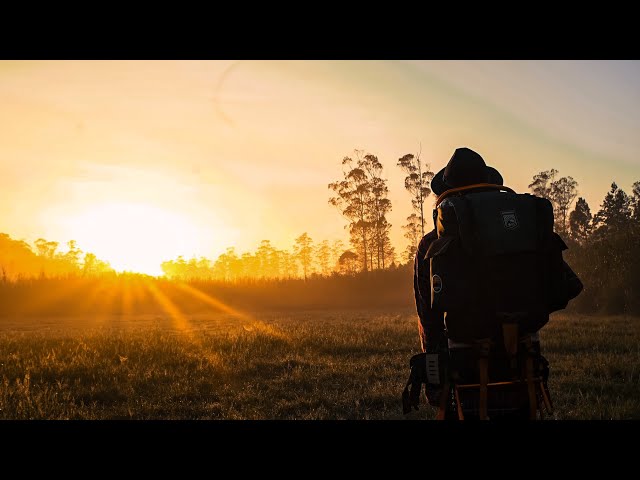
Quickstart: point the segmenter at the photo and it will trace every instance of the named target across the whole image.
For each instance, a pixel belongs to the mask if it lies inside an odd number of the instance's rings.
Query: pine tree
[[[611,186],[611,190],[607,193],[600,209],[594,217],[594,223],[599,233],[618,233],[629,227],[632,214],[631,205],[631,200],[627,194],[616,185],[615,181]]]
[[[576,203],[575,209],[573,210],[569,216],[569,223],[571,238],[582,244],[587,240],[591,232],[592,222],[592,215],[588,204],[584,198],[580,197]]]

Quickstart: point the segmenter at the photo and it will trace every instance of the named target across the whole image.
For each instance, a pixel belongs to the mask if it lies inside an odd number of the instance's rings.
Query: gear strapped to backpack
[[[550,399],[547,386],[548,371],[547,362],[531,344],[531,336],[547,323],[551,312],[565,308],[574,294],[568,291],[562,252],[568,247],[553,230],[554,218],[552,204],[546,199],[528,194],[518,194],[508,187],[491,184],[475,184],[445,191],[438,197],[433,214],[437,237],[428,248],[424,260],[429,262],[431,309],[443,312],[447,337],[450,342],[469,342],[473,349],[456,351],[453,357],[448,351],[437,354],[421,354],[411,359],[411,375],[403,396],[403,408],[405,413],[417,407],[421,383],[432,384],[425,373],[429,370],[429,358],[438,356],[445,370],[436,367],[440,378],[436,387],[443,392],[438,401],[440,405],[439,418],[444,416],[450,401],[449,392],[454,392],[459,418],[464,418],[463,406],[471,403],[467,388],[472,387],[478,391],[473,401],[478,407],[480,418],[487,418],[487,398],[496,398],[495,391],[487,393],[488,386],[516,386],[515,397],[524,391],[530,418],[535,418],[540,397],[550,412]],[[464,356],[474,357],[476,376],[470,381],[462,381],[459,374],[466,369],[455,364]],[[498,362],[489,363],[489,358],[501,358]]]

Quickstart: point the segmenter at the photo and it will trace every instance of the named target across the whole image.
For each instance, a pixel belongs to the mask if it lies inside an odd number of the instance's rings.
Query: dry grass
[[[419,350],[415,312],[392,310],[319,311],[277,314],[271,313],[242,318],[221,314],[183,316],[179,321],[166,316],[39,319],[0,318],[0,419],[431,419],[435,412],[427,406],[403,417],[399,398],[408,374],[408,359]],[[594,317],[556,314],[543,332],[543,352],[551,362],[551,386],[558,419],[640,419],[640,320],[629,317]]]
[[[556,418],[563,419],[640,419],[640,318],[625,316],[588,316],[557,314],[541,333],[544,354],[549,360],[551,365],[550,386],[557,407]]]

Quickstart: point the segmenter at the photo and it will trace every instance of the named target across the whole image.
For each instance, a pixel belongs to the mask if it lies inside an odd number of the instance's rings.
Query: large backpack
[[[504,323],[517,323],[521,333],[535,332],[548,322],[549,313],[566,307],[568,299],[563,274],[562,251],[568,247],[553,230],[554,220],[552,204],[547,200],[530,194],[518,194],[507,187],[483,184],[449,190],[438,198],[433,216],[438,238],[431,244],[425,256],[430,261],[431,305],[434,310],[444,312],[448,338],[462,341],[493,337],[500,334]]]
[[[438,197],[433,217],[437,235],[424,257],[429,260],[431,301],[432,310],[443,312],[449,347],[448,352],[416,354],[410,361],[411,373],[403,395],[403,411],[407,413],[417,407],[421,384],[431,387],[430,402],[436,401],[440,406],[437,418],[446,419],[453,409],[460,420],[475,415],[481,419],[504,416],[536,418],[538,410],[543,417],[543,405],[549,414],[552,409],[547,383],[548,365],[533,334],[546,324],[552,311],[565,308],[570,299],[562,255],[567,246],[553,230],[554,220],[552,205],[548,200],[528,194],[518,194],[509,188],[497,185],[482,184],[448,190]],[[441,392],[434,399],[433,392]]]

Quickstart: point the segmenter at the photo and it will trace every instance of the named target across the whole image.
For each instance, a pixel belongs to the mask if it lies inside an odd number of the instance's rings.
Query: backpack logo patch
[[[503,211],[505,212],[501,212],[504,226],[507,229],[515,229],[519,226],[515,211]]]
[[[443,284],[442,280],[440,276],[436,274],[435,273],[432,277],[432,286],[433,292],[437,294],[441,292],[443,287]]]

